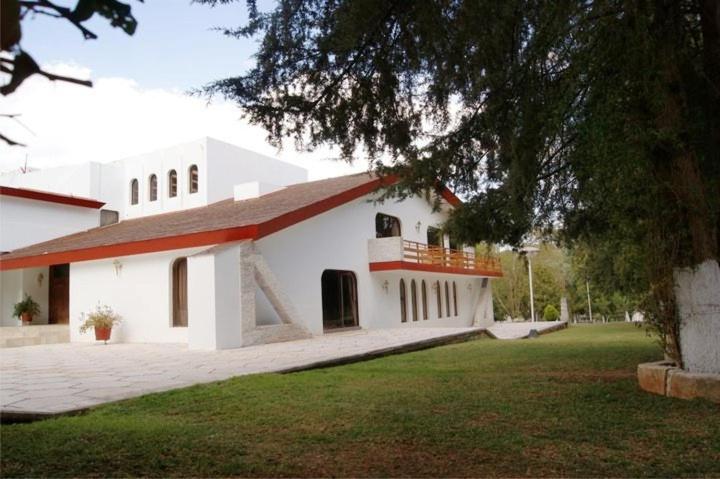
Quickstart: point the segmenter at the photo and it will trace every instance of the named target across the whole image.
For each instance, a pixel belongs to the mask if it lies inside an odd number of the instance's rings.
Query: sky
[[[290,142],[281,152],[265,143],[265,131],[242,120],[242,113],[235,105],[218,98],[209,103],[207,99],[188,95],[188,91],[218,79],[241,74],[253,65],[257,39],[232,39],[224,36],[213,27],[236,27],[245,24],[247,13],[244,1],[212,8],[182,0],[123,0],[129,3],[139,24],[133,37],[109,26],[107,20],[96,15],[85,25],[100,37],[96,40],[85,40],[79,30],[68,22],[39,15],[29,17],[22,22],[23,36],[21,44],[46,71],[92,80],[93,88],[55,82],[36,76],[30,78],[12,95],[0,98],[0,114],[19,113],[21,124],[0,117],[0,131],[15,140],[25,143],[27,147],[10,147],[0,142],[0,171],[12,170],[24,165],[39,168],[92,161],[108,162],[206,136],[213,137],[305,167],[309,170],[311,180],[365,170],[367,165],[362,159],[352,166],[334,160],[338,153],[328,148],[309,153],[298,153]],[[269,9],[273,2],[261,1],[258,8]],[[57,0],[58,5],[71,6],[76,2]]]

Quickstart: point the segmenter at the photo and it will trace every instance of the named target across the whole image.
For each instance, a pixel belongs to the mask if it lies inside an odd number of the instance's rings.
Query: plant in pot
[[[38,315],[40,312],[40,307],[38,303],[34,301],[30,295],[25,294],[24,299],[14,305],[13,317],[21,318],[23,325],[30,325],[34,316]]]
[[[121,317],[116,313],[108,305],[98,305],[95,310],[88,313],[81,313],[81,319],[82,323],[80,327],[80,332],[84,333],[93,327],[95,334],[95,339],[99,341],[101,340],[107,343],[111,335],[112,327],[121,322]]]

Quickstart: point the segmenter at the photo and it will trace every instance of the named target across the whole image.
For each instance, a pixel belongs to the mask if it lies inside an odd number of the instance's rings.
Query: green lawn
[[[636,364],[660,358],[658,347],[644,332],[629,324],[577,326],[536,339],[510,342],[485,339],[334,368],[284,375],[257,375],[130,400],[97,408],[87,415],[1,427],[2,476],[544,476],[720,476],[720,407],[706,401],[684,401],[646,394],[638,389],[635,377]]]

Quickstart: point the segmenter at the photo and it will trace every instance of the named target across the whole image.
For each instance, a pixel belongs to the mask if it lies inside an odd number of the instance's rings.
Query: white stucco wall
[[[0,252],[12,250],[99,226],[99,210],[96,209],[1,195],[0,200]]]
[[[390,201],[380,204],[369,203],[366,198],[359,199],[259,240],[257,246],[294,304],[305,326],[314,334],[321,334],[323,330],[322,318],[321,279],[322,272],[327,269],[349,270],[354,272],[357,279],[360,326],[364,328],[378,328],[432,326],[466,326],[471,325],[481,280],[471,276],[413,272],[369,272],[368,239],[375,237],[375,215],[379,212],[398,217],[401,223],[402,234],[405,239],[425,243],[427,239],[427,226],[439,226],[445,219],[444,212],[432,212],[431,207],[423,198],[408,199],[401,203]],[[399,277],[405,277],[408,289],[408,304],[410,304],[410,279],[425,280],[429,284],[436,280],[456,280],[458,287],[458,318],[400,323]],[[429,289],[430,318],[436,318],[432,295]],[[259,308],[258,315],[261,321],[273,321],[274,318],[264,318]],[[388,279],[388,292],[383,291],[382,284]]]
[[[190,256],[206,248],[195,248],[74,263],[70,267],[70,327],[71,341],[95,341],[92,331],[82,335],[78,331],[81,313],[92,311],[99,304],[106,304],[123,317],[121,327],[113,329],[112,342],[187,342],[187,327],[172,327],[172,297],[171,286],[172,264],[177,258]],[[118,275],[114,262],[116,258],[122,266]]]

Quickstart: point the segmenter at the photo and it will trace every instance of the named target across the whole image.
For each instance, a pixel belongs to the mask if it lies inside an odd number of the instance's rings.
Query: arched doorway
[[[342,328],[355,327],[359,325],[358,314],[357,284],[355,275],[352,271],[334,270],[326,270],[322,273],[321,280],[322,303],[323,317],[323,326],[325,330],[330,330]]]

